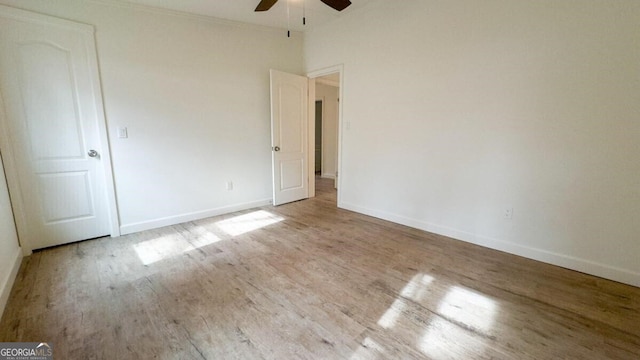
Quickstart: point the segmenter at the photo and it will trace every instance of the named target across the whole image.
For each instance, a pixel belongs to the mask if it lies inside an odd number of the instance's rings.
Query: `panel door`
[[[33,20],[19,12],[0,7],[0,91],[4,105],[4,128],[8,133],[21,194],[11,198],[20,201],[25,226],[19,226],[20,238],[26,238],[32,249],[41,248],[108,235],[110,230],[104,172],[101,155],[107,148],[101,144],[98,127],[103,118],[99,116],[97,102],[102,100],[94,90],[97,79],[97,64],[89,52],[94,42],[92,27],[81,25],[77,28]]]
[[[271,69],[271,104],[272,138],[273,192],[273,205],[278,205],[304,199],[309,197],[308,170],[308,78],[277,71]]]

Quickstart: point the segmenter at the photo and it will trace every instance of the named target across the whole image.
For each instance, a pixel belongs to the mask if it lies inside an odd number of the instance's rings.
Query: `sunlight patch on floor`
[[[217,222],[216,225],[224,232],[232,236],[237,236],[252,231],[277,223],[285,219],[264,210],[261,210],[237,216]]]
[[[424,296],[427,291],[428,286],[432,283],[434,279],[432,276],[420,273],[415,275],[409,283],[402,289],[401,294],[404,297],[409,298],[415,300],[420,300]]]
[[[204,227],[197,226],[195,227],[189,227],[188,241],[184,238],[173,235],[162,236],[135,244],[133,248],[144,265],[148,265],[212,244],[222,240]],[[231,236],[236,236],[250,232],[279,222],[285,219],[264,210],[259,210],[245,214],[236,216],[216,222],[215,225],[222,231]]]
[[[468,356],[470,348],[477,352],[474,356],[481,357],[486,346],[482,337],[478,337],[476,332],[488,337],[495,319],[497,308],[496,301],[480,293],[461,287],[453,286],[442,300],[438,308],[438,317],[434,317],[429,324],[426,332],[419,345],[420,349],[425,355],[435,358],[458,358]]]
[[[425,274],[420,273],[415,275],[409,283],[402,289],[401,294],[402,297],[418,301],[428,291],[427,288],[434,278]],[[397,298],[378,321],[377,324],[384,328],[389,329],[394,327],[400,316],[406,307],[405,300],[402,298]]]
[[[133,245],[134,250],[141,261],[144,265],[149,265],[159,261],[179,255],[192,250],[212,244],[221,240],[216,236],[210,233],[205,236],[201,236],[196,239],[193,244],[189,243],[182,239],[178,238],[174,235],[163,236],[138,243]]]
[[[354,360],[365,359],[369,360],[376,359],[381,359],[386,358],[384,348],[379,344],[375,341],[370,338],[371,337],[366,337],[362,342],[360,347],[356,351],[350,358],[350,360]]]
[[[435,279],[430,275],[418,273],[408,282],[400,292],[400,296],[396,299],[380,318],[377,323],[380,327],[390,330],[397,326],[404,312],[411,306],[411,302],[419,303],[424,300],[435,301],[441,298],[433,314],[424,328],[424,335],[417,339],[417,346],[420,351],[431,358],[465,358],[469,353],[470,348],[477,356],[481,357],[486,347],[485,339],[489,337],[495,320],[498,305],[492,298],[470,289],[460,286],[451,286],[442,294],[437,286],[431,286]]]
[[[378,321],[377,324],[384,328],[389,329],[394,327],[398,319],[401,314],[405,309],[406,305],[402,299],[396,299],[383,315]]]
[[[450,289],[445,297],[440,304],[439,311],[445,318],[451,319],[464,324],[471,328],[485,332],[489,331],[492,327],[496,311],[496,304],[494,300],[484,295],[471,290],[455,286]]]
[[[477,352],[482,355],[485,346],[480,339],[475,338],[458,326],[444,319],[436,317],[430,322],[426,333],[419,344],[419,350],[430,358],[437,359],[462,359],[469,358],[471,352]]]

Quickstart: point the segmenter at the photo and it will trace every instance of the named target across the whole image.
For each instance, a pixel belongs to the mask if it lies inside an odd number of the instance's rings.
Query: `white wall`
[[[22,253],[19,246],[14,221],[2,160],[0,156],[0,318],[3,312],[22,258]]]
[[[269,68],[297,73],[302,70],[301,35],[293,32],[291,39],[283,31],[204,18],[103,1],[52,0],[0,0],[3,4],[94,25],[100,66],[122,230],[128,232],[169,224],[266,203],[271,199]],[[118,126],[128,126],[129,139],[116,138]],[[226,181],[234,181],[234,191],[226,191]]]
[[[335,178],[337,169],[337,156],[338,144],[337,140],[338,136],[338,98],[339,92],[337,87],[327,85],[316,82],[316,100],[323,100],[322,147],[322,168],[321,177]]]
[[[589,1],[454,0],[450,1],[407,0],[403,1],[375,1],[369,6],[304,35],[305,71],[312,71],[338,64],[344,64],[341,206],[449,236],[640,286],[640,160],[640,2],[635,0]],[[513,219],[504,219],[503,212],[513,207]]]

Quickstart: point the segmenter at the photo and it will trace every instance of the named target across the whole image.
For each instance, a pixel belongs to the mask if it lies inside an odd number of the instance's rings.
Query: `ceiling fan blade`
[[[278,0],[261,0],[255,10],[257,12],[266,11],[270,9]]]
[[[341,11],[351,5],[351,1],[347,0],[320,0],[324,3],[329,6],[338,11]]]

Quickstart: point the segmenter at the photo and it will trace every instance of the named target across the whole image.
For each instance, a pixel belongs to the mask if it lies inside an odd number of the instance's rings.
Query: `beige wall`
[[[640,160],[640,2],[635,0],[593,1],[454,0],[450,1],[407,0],[403,1],[373,1],[369,7],[304,34],[304,57],[307,72],[344,63],[341,206],[449,236],[640,286]],[[513,209],[513,219],[504,218],[505,209]]]
[[[421,0],[380,1],[308,33],[304,40],[304,65],[306,72],[344,63],[343,136],[341,206],[449,236],[633,284],[640,285],[640,244],[637,240],[640,229],[640,120],[640,2],[633,0],[603,1]],[[126,230],[139,230],[239,206],[259,203],[270,198],[268,68],[300,73],[302,69],[302,43],[298,33],[290,40],[279,31],[88,1],[0,0],[0,3],[95,25],[121,220]],[[117,126],[128,126],[130,139],[120,141],[114,137]],[[234,181],[234,191],[226,191],[225,182]],[[513,209],[513,219],[504,218],[505,209]]]
[[[268,204],[271,194],[269,68],[300,74],[302,68],[301,35],[295,32],[290,39],[278,30],[150,9],[119,2],[63,0],[0,0],[4,4],[95,26],[98,53],[122,231],[129,232],[180,222],[246,207]],[[128,127],[129,139],[117,139],[118,126]],[[234,190],[226,191],[227,180],[234,182]]]
[[[330,178],[334,178],[337,170],[338,134],[338,97],[339,91],[338,87],[321,84],[316,82],[316,100],[323,100],[323,115],[322,150],[322,172],[321,176]]]

